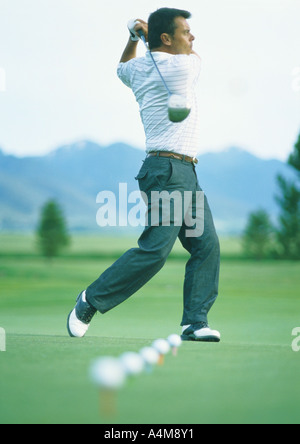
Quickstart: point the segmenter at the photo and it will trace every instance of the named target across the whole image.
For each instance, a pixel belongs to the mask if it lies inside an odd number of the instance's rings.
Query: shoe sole
[[[71,315],[72,314],[74,310],[72,310],[69,315],[67,319],[67,329],[70,337],[75,338],[76,336],[72,334],[72,333],[69,327],[69,322]],[[76,304],[77,304],[83,292],[81,292],[78,296],[76,300]],[[76,305],[75,308],[76,310]]]
[[[200,342],[207,342],[214,343],[218,343],[222,340],[220,338],[209,336],[206,337],[206,336],[199,338],[198,338],[194,336],[186,335],[182,335],[181,337],[182,341]]]
[[[73,311],[74,310],[72,310],[69,315],[67,321],[67,329],[70,337],[75,338],[75,337],[71,332],[70,328],[69,327],[69,322],[71,315]]]

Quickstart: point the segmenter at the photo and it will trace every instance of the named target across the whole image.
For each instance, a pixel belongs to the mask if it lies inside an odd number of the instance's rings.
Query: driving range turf
[[[171,333],[180,333],[184,268],[187,256],[178,246],[164,268],[154,279],[128,301],[105,315],[97,315],[86,338],[81,340],[69,338],[65,327],[67,315],[74,306],[76,295],[104,271],[123,250],[136,244],[129,239],[76,238],[70,252],[50,263],[35,253],[33,237],[1,235],[0,240],[0,326],[6,330],[6,352],[0,352],[0,423],[57,423],[164,424],[243,423],[299,423],[300,415],[300,354],[292,351],[292,330],[300,325],[300,262],[259,262],[244,260],[229,254],[237,244],[225,244],[225,252],[221,270],[220,296],[210,315],[210,325],[222,332],[221,344],[184,343],[177,356],[167,355],[164,366],[154,368],[153,372],[130,379],[117,397],[118,412],[113,418],[100,416],[98,393],[88,378],[88,369],[92,360],[100,356],[118,356],[126,351],[137,351],[159,337],[165,338]]]

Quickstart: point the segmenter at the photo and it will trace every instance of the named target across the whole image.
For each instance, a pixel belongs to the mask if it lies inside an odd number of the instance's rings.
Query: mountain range
[[[26,157],[22,158],[5,154],[0,150],[0,230],[29,231],[36,229],[41,208],[47,200],[54,199],[59,202],[67,219],[69,228],[75,231],[106,231],[96,225],[96,215],[99,208],[96,199],[99,192],[106,190],[118,193],[119,183],[128,183],[128,193],[138,189],[138,185],[134,178],[141,167],[145,154],[142,150],[120,143],[104,147],[90,141],[82,142],[60,147],[46,156]],[[266,209],[274,220],[278,214],[278,208],[274,198],[278,190],[276,179],[277,175],[281,174],[288,178],[294,177],[293,172],[286,164],[278,160],[263,160],[241,149],[233,147],[217,153],[208,153],[200,155],[197,170],[200,184],[208,197],[218,231],[222,233],[237,233],[244,229],[249,213],[258,209]],[[122,228],[126,233],[128,228]]]

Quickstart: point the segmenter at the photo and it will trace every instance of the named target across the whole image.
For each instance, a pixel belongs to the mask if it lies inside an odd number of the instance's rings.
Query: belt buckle
[[[199,160],[195,157],[194,156],[192,160],[195,165],[197,165],[199,161],[197,161]]]

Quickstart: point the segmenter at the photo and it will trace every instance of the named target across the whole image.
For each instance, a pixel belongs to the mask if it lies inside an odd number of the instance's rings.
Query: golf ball
[[[108,389],[116,389],[120,388],[124,385],[126,378],[125,370],[117,358],[109,357],[103,357],[98,359],[93,362],[90,368],[90,376],[93,382],[99,386]]]
[[[144,361],[147,365],[152,365],[152,366],[158,363],[159,359],[159,353],[152,347],[145,347],[140,350],[140,354]]]
[[[137,353],[131,352],[127,352],[120,356],[120,361],[126,373],[130,375],[136,375],[140,373],[144,370],[144,363],[143,358]]]
[[[176,334],[171,334],[167,339],[168,342],[171,347],[180,347],[182,344],[182,340],[180,336]]]
[[[160,355],[164,355],[168,353],[170,350],[170,346],[168,342],[164,339],[158,339],[153,342],[152,346]]]

